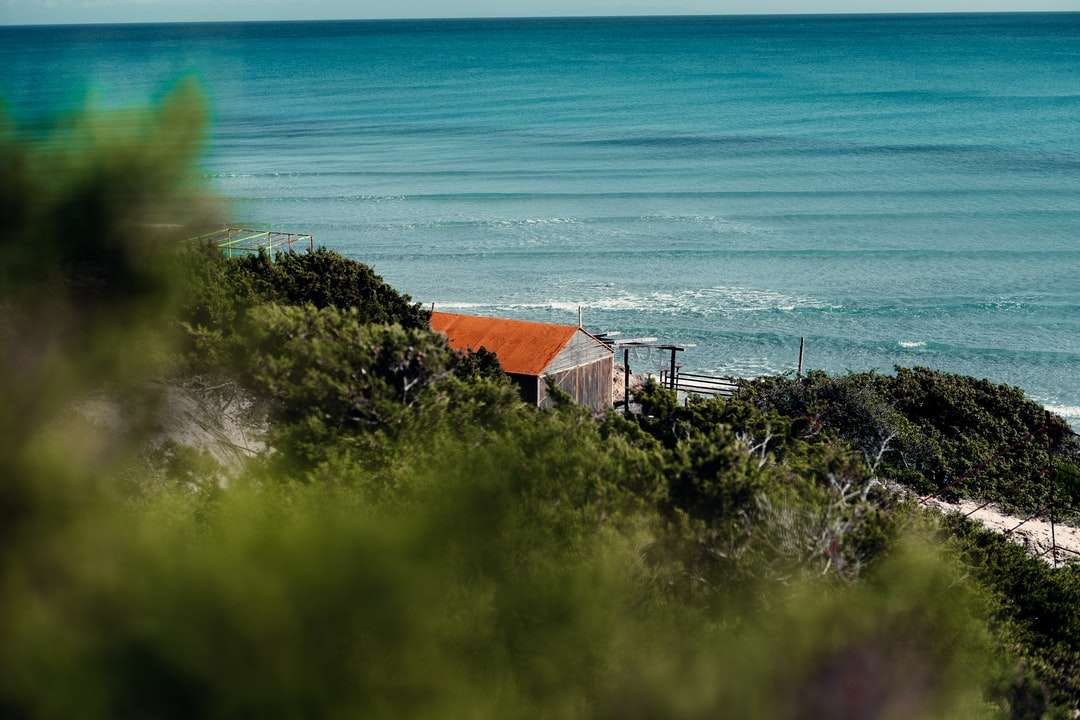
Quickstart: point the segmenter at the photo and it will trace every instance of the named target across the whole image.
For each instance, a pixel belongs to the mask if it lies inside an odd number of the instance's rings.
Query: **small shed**
[[[578,403],[602,412],[612,406],[612,379],[614,356],[612,348],[578,326],[439,312],[432,312],[431,328],[447,336],[450,346],[460,352],[484,348],[497,356],[503,369],[520,388],[524,400],[543,408],[551,405],[547,384],[549,378]]]

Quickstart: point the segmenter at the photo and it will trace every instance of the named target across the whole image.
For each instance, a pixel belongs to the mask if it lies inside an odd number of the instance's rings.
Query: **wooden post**
[[[630,375],[629,352],[629,348],[624,348],[624,415],[629,415],[630,409]]]
[[[797,378],[801,377],[803,372],[804,354],[804,350],[805,338],[800,336],[800,341],[798,361]]]
[[[1057,551],[1055,529],[1054,512],[1053,505],[1051,505],[1050,512],[1050,520],[1052,544],[1053,567],[1056,568],[1058,567]]]
[[[1051,531],[1053,565],[1054,569],[1058,567],[1055,526],[1054,513],[1054,507],[1055,499],[1053,475],[1051,471],[1050,480],[1050,490],[1049,515]]]
[[[430,312],[433,313],[434,313],[435,309],[435,302],[432,302]]]
[[[670,387],[673,391],[677,391],[676,374],[676,349],[672,346],[671,351],[670,369],[669,374]]]

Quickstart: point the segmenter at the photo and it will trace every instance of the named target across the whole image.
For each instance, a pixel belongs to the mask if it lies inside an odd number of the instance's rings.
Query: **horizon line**
[[[407,22],[455,22],[507,20],[553,20],[702,18],[831,17],[843,18],[872,17],[909,17],[1019,15],[1063,15],[1080,14],[1080,10],[1043,9],[1039,10],[999,10],[995,11],[963,10],[923,11],[878,11],[844,12],[825,11],[817,12],[775,11],[771,12],[683,13],[654,14],[650,13],[597,15],[519,15],[383,17],[299,18],[286,19],[258,18],[238,20],[177,20],[95,21],[40,23],[12,23],[0,22],[0,27],[11,28],[52,27],[134,26],[145,25],[216,25],[264,23]]]

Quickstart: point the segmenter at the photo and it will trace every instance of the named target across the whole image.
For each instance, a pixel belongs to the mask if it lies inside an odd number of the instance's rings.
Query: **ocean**
[[[837,372],[921,365],[1020,385],[1035,399],[1080,424],[1080,14],[968,15],[718,17],[262,23],[0,28],[0,95],[15,118],[30,120],[87,102],[111,108],[156,98],[181,77],[196,76],[211,103],[213,122],[204,167],[209,185],[229,200],[235,222],[315,234],[316,242],[373,265],[392,285],[439,309],[573,323],[581,305],[588,329],[683,343],[683,365],[703,372],[747,376],[794,371],[801,336],[806,340],[806,366]],[[664,359],[639,350],[632,360],[635,372],[659,368]]]

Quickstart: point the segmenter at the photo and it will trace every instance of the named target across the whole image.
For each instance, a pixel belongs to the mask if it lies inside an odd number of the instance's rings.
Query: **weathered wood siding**
[[[554,384],[568,394],[577,402],[598,411],[604,411],[611,407],[612,401],[611,379],[614,361],[611,349],[579,328],[567,344],[547,366],[539,380],[537,392],[537,404],[541,407],[549,407],[553,404],[547,390],[547,378],[553,380]]]
[[[612,350],[601,342],[579,328],[566,345],[548,364],[543,370],[543,375],[550,375],[558,373],[599,360],[613,357]]]
[[[538,380],[538,406],[546,408],[554,404],[548,394],[546,378],[550,378],[558,388],[569,394],[576,402],[602,412],[612,407],[612,375],[614,362],[612,353],[604,348],[606,357],[558,372],[550,373]]]

